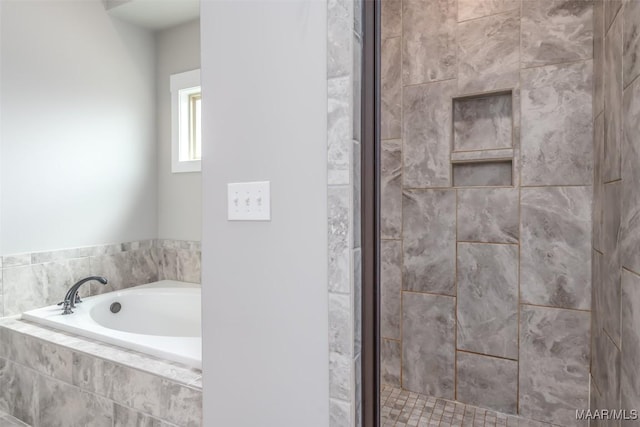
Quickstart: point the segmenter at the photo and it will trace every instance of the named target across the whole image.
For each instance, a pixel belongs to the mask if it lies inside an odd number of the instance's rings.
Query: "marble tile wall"
[[[359,427],[361,423],[361,391],[360,371],[361,357],[361,281],[360,172],[361,110],[362,0],[327,0],[327,28],[328,32],[327,55],[328,116],[327,125],[328,214],[327,218],[328,228],[329,354],[329,406],[331,427]],[[386,138],[399,135],[401,119],[400,76],[398,68],[384,69],[382,105],[383,113],[382,128]],[[401,229],[401,217],[395,214],[395,207],[401,204],[400,196],[389,198],[385,228],[390,235],[399,234]],[[388,5],[391,15],[387,15],[389,31],[399,31],[401,0]],[[385,51],[389,64],[400,61],[401,47],[398,39],[387,44]],[[392,153],[386,161],[387,167],[399,174],[401,158],[395,147],[390,143]],[[389,179],[390,185],[400,187],[401,175]],[[388,325],[389,330],[399,329],[399,316]],[[400,377],[394,370],[388,373],[388,377]],[[388,248],[389,253],[398,252],[399,248]],[[392,271],[388,271],[389,278],[397,274]],[[400,352],[390,348],[396,355]]]
[[[62,427],[151,425],[165,427],[199,427],[202,423],[202,395],[201,372],[115,347],[54,331],[22,321],[3,319],[0,323],[0,413],[7,413],[33,427]]]
[[[129,242],[120,244],[103,245],[43,252],[5,255],[0,263],[0,315],[8,316],[59,302],[71,285],[80,279],[92,275],[102,275],[110,281],[106,287],[94,282],[82,291],[83,295],[97,294],[155,281],[168,279],[196,283],[200,283],[200,242],[161,239]]]
[[[589,406],[590,333],[592,302],[592,233],[615,242],[613,215],[619,211],[621,225],[635,230],[640,196],[639,186],[599,187],[600,194],[624,195],[636,203],[612,205],[610,213],[592,214],[594,173],[606,175],[605,168],[615,169],[615,158],[628,149],[630,163],[638,164],[638,152],[622,138],[609,145],[610,166],[593,162],[594,151],[606,153],[607,118],[594,125],[596,104],[606,105],[617,98],[607,97],[602,88],[619,78],[615,67],[608,71],[593,58],[603,61],[607,40],[594,29],[594,16],[604,16],[604,8],[590,0],[382,0],[382,87],[381,254],[382,284],[381,331],[381,381],[417,393],[447,398],[558,425],[576,425],[575,409]],[[630,239],[618,259],[638,257],[638,240]],[[621,29],[611,16],[612,28],[636,46],[637,31]],[[612,126],[622,126],[625,107],[612,112]],[[640,74],[640,66],[618,60],[635,75]],[[639,15],[634,1],[624,6]],[[639,178],[638,168],[628,168],[632,177]],[[603,134],[594,150],[595,131]],[[620,335],[635,333],[622,325]],[[635,382],[626,385],[637,397]],[[595,217],[609,225],[594,225]],[[635,294],[628,278],[630,296]],[[602,89],[594,95],[594,84]]]
[[[637,361],[640,355],[640,135],[638,128],[640,117],[640,83],[638,79],[640,68],[640,51],[638,27],[640,23],[640,1],[613,1],[597,0],[594,9],[594,128],[594,185],[592,258],[593,262],[591,373],[593,407],[599,409],[619,409],[628,410],[640,407],[640,372]],[[623,422],[610,425],[627,425]]]

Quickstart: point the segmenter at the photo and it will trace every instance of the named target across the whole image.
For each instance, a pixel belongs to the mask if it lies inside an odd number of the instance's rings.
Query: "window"
[[[172,104],[172,173],[187,172],[197,172],[201,170],[202,143],[201,138],[201,103],[200,70],[191,71],[172,75],[170,81]]]

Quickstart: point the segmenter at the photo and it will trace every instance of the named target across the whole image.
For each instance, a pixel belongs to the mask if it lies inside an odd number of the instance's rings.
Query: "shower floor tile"
[[[511,415],[504,414],[448,400],[431,397],[389,386],[382,386],[380,399],[381,409],[381,427],[515,427],[547,427],[552,425]]]

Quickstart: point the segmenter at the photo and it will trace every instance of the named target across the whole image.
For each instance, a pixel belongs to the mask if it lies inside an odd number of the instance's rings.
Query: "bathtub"
[[[22,314],[23,319],[46,326],[183,364],[200,370],[202,366],[201,311],[201,290],[200,285],[167,280],[84,298],[82,303],[77,304],[73,314],[63,316],[61,307],[56,305],[33,310]]]

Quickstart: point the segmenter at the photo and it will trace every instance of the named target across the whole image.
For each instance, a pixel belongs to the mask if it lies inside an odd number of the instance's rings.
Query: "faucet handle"
[[[61,314],[66,315],[71,314],[74,312],[71,310],[72,306],[71,302],[67,300],[57,305],[63,304],[63,313]]]

